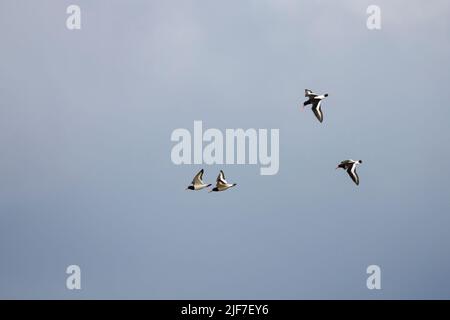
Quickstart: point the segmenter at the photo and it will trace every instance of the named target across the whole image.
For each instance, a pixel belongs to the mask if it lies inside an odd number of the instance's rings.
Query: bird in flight
[[[309,99],[303,103],[303,107],[304,109],[307,105],[312,104],[312,110],[317,118],[322,124],[323,120],[323,113],[321,109],[321,101],[329,95],[326,93],[322,95],[319,95],[308,89],[305,89],[305,96]]]
[[[362,160],[354,161],[356,160],[348,159],[350,160],[345,160],[340,163],[336,168],[336,169],[341,168],[347,171],[347,172],[356,185],[359,185],[359,177],[356,171],[356,166],[362,163]]]
[[[204,171],[202,168],[195,176],[192,181],[190,186],[187,187],[186,190],[200,190],[211,186],[211,184],[205,184],[202,179],[203,179],[203,175]]]
[[[231,184],[226,181],[224,173],[221,169],[220,172],[216,180],[216,186],[208,192],[215,192],[224,191],[228,189],[237,185],[236,183]]]

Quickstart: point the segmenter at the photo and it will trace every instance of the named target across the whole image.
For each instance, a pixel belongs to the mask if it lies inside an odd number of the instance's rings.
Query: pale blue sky
[[[274,1],[114,1],[110,0],[44,1],[2,0],[0,4],[0,298],[291,299],[314,298],[450,298],[450,259],[449,136],[450,3],[446,1],[375,1]],[[192,129],[194,120],[202,120],[205,128],[280,128],[280,170],[276,176],[259,176],[259,166],[175,166],[170,159],[172,129]],[[205,180],[212,182],[222,168],[230,181],[239,185],[224,193],[190,192],[183,190],[201,167],[205,168]],[[311,112],[300,112],[305,87],[331,94],[324,103],[325,123],[319,124]],[[345,158],[364,159],[359,171],[361,183],[357,188],[343,171],[334,171],[336,164]],[[82,271],[82,291],[75,292],[65,289],[66,266],[78,263]],[[82,9],[82,30],[70,31],[65,28],[66,6],[76,3]],[[382,267],[382,291],[367,290],[365,268],[372,263]],[[382,9],[382,30],[370,32],[366,27],[366,7],[377,3]]]

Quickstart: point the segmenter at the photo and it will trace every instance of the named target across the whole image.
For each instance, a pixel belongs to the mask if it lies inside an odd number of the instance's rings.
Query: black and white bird
[[[192,184],[185,189],[188,190],[200,190],[211,186],[211,184],[206,184],[202,181],[204,172],[204,170],[202,169],[196,174],[191,183]]]
[[[322,95],[319,95],[308,89],[305,89],[305,96],[309,99],[303,103],[303,107],[304,109],[307,105],[312,104],[312,110],[317,118],[322,124],[323,120],[323,113],[321,109],[321,101],[329,95],[326,93]]]
[[[208,192],[215,192],[224,191],[228,189],[237,185],[236,183],[231,184],[226,181],[225,176],[223,171],[221,170],[216,180],[216,186]]]
[[[356,166],[362,163],[362,160],[354,161],[356,160],[348,159],[350,160],[345,160],[340,163],[336,168],[336,169],[341,168],[347,171],[347,172],[356,185],[359,185],[359,177],[356,171]]]

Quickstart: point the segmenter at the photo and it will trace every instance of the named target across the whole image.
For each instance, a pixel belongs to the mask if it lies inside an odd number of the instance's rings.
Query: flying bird
[[[228,189],[237,185],[236,183],[231,184],[226,181],[224,173],[221,169],[220,172],[216,180],[216,187],[215,187],[210,191],[208,192],[215,192],[224,191]]]
[[[321,109],[321,103],[324,98],[328,96],[328,94],[326,93],[322,95],[319,95],[308,89],[305,89],[305,96],[309,99],[303,103],[303,107],[304,109],[307,105],[312,104],[312,110],[317,118],[322,124],[323,120],[323,113]]]
[[[336,169],[341,168],[347,171],[347,172],[356,185],[359,185],[359,177],[356,171],[356,166],[362,163],[362,160],[354,161],[356,160],[348,159],[350,160],[345,160],[340,163],[336,168]]]
[[[211,184],[206,184],[202,181],[204,172],[204,170],[202,169],[196,174],[191,183],[192,184],[185,189],[188,190],[200,190],[211,186]]]

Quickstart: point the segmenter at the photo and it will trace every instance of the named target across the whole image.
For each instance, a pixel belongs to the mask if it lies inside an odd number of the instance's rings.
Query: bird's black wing
[[[322,123],[323,121],[323,113],[321,109],[321,101],[315,102],[312,108],[312,112],[313,111],[317,119]]]
[[[350,167],[347,170],[347,172],[356,185],[359,185],[359,177],[356,171],[355,165]]]

